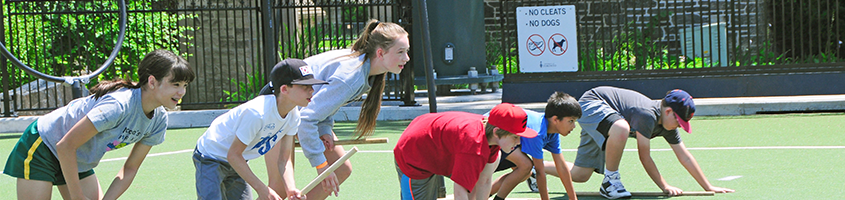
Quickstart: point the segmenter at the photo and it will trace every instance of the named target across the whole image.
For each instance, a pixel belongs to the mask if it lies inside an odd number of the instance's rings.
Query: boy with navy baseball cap
[[[717,187],[710,184],[698,164],[682,142],[677,128],[683,128],[686,132],[691,133],[691,128],[689,122],[695,113],[695,105],[692,97],[685,91],[678,89],[670,90],[662,100],[652,100],[646,96],[635,91],[626,89],[606,86],[600,86],[592,89],[584,93],[579,100],[583,112],[581,117],[578,121],[582,128],[581,141],[571,174],[573,182],[586,182],[593,172],[605,175],[600,188],[601,195],[609,199],[624,198],[630,197],[631,193],[625,190],[620,179],[619,165],[628,136],[636,138],[641,162],[647,172],[658,187],[665,193],[671,196],[682,194],[682,190],[668,184],[659,173],[655,164],[650,155],[650,140],[660,135],[669,143],[679,160],[704,190],[720,193],[735,192],[732,189]]]

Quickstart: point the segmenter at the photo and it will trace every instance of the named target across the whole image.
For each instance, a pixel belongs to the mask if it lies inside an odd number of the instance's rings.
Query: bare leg
[[[497,179],[494,185],[499,185],[492,187],[497,190],[496,192],[497,196],[504,198],[508,196],[515,186],[529,177],[531,169],[533,165],[531,161],[526,154],[522,153],[521,149],[515,149],[506,159],[511,162],[512,162],[517,166],[512,168],[513,171]],[[493,194],[493,190],[491,188],[491,195]]]
[[[98,179],[95,174],[90,176],[89,176],[80,180],[80,183],[82,187],[83,191],[83,193],[87,198],[92,199],[101,199],[103,198],[103,194]]]
[[[103,194],[98,179],[95,174],[88,177],[84,178],[80,180],[81,187],[83,191],[83,195],[90,199],[103,199]],[[59,185],[57,187],[64,200],[65,199],[70,199],[70,195],[66,185]]]
[[[346,162],[334,171],[334,172],[337,177],[341,185],[351,174],[352,169],[351,167],[351,163],[348,159]],[[346,154],[344,148],[340,145],[336,145],[334,149],[330,151],[325,151],[324,154],[329,164],[330,165],[334,163],[341,157]],[[306,197],[311,200],[318,199],[316,200],[325,199],[330,195],[330,192],[325,192],[321,185],[319,185],[309,192]],[[340,193],[337,195],[341,195]]]
[[[52,191],[52,183],[46,181],[34,180],[29,180],[21,178],[17,178],[16,188],[17,190],[17,199],[47,200],[51,199]]]
[[[611,171],[618,171],[618,169],[630,129],[629,125],[627,121],[623,119],[615,121],[608,132],[608,137],[606,143],[605,151],[606,155],[606,170]]]
[[[544,170],[547,175],[551,175],[556,177],[560,177],[560,176],[557,172],[554,162],[548,161],[544,161]],[[572,168],[572,163],[566,162],[570,169]]]
[[[590,178],[595,169],[596,168],[588,168],[584,167],[576,166],[572,163],[568,162],[566,162],[567,166],[569,166],[572,179],[573,182],[578,182],[580,183],[587,182]]]
[[[509,173],[507,173],[499,177],[493,182],[491,190],[489,195],[491,196],[495,194],[499,189],[500,188],[503,181],[504,180],[511,174]]]
[[[497,193],[502,183],[511,173],[506,173],[508,174],[505,174],[496,179],[494,183],[492,185],[491,191],[489,195],[491,196]],[[522,180],[518,181],[521,182],[527,180],[528,176],[525,176]],[[512,170],[515,170],[515,168],[512,168]]]
[[[571,169],[570,174],[571,172],[572,181],[582,183],[588,181],[592,175],[594,168],[588,168],[577,166],[570,162],[565,162],[566,165]],[[544,161],[544,170],[547,175],[551,175],[557,177],[561,177],[557,172],[554,162]]]

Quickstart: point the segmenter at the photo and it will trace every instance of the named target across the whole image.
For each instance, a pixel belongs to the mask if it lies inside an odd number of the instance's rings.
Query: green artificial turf
[[[718,194],[714,197],[673,197],[672,199],[837,199],[844,197],[836,186],[841,185],[841,177],[845,177],[845,170],[838,169],[845,164],[845,114],[790,114],[786,115],[762,115],[731,117],[697,117],[691,122],[694,134],[682,133],[682,140],[700,165],[708,179],[713,185],[735,189],[736,193]],[[166,141],[161,145],[154,147],[146,159],[131,187],[123,194],[122,199],[195,199],[194,168],[190,157],[197,139],[206,128],[168,130]],[[356,145],[361,151],[351,158],[353,174],[341,187],[339,199],[399,199],[398,179],[394,167],[392,149],[409,121],[378,122],[376,136],[389,138],[389,143]],[[669,184],[687,191],[699,191],[703,190],[682,166],[663,139],[658,138],[651,141],[652,155],[661,173]],[[660,191],[645,173],[635,151],[625,151],[620,168],[623,183],[629,191],[642,192]],[[126,147],[106,153],[103,161],[95,170],[102,186],[105,191],[124,161],[119,159],[127,156],[132,147]],[[304,187],[316,174],[302,154],[296,153],[295,175],[298,188]],[[569,136],[561,138],[562,153],[567,161],[574,161],[580,129],[576,128]],[[0,139],[0,166],[5,166],[5,160],[20,134],[1,134]],[[16,179],[3,175],[0,179],[0,194],[5,197],[14,197]],[[574,183],[576,191],[597,192],[602,177],[595,173],[587,183]],[[549,176],[548,180],[552,199],[566,199],[565,192],[558,178]],[[349,139],[356,124],[350,122],[338,122],[334,130],[341,139]],[[525,183],[520,183],[508,197],[513,198],[539,198],[538,193],[529,193]],[[249,162],[254,172],[263,180],[267,180],[263,157]],[[626,149],[635,150],[635,139],[629,139]],[[62,199],[54,186],[52,199]],[[447,178],[447,191],[452,194],[452,182]],[[729,176],[741,176],[731,180],[718,180]],[[650,199],[666,197],[635,197],[634,199]],[[604,199],[600,197],[583,197],[579,199]],[[497,177],[505,172],[500,172],[493,175]],[[344,146],[348,150],[354,145]]]

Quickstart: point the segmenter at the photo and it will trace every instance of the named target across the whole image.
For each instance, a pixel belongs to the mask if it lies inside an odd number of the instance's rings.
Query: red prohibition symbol
[[[556,33],[551,36],[548,43],[553,46],[549,48],[551,53],[557,56],[563,55],[568,49],[568,42],[566,38],[566,37],[559,33]]]
[[[526,42],[526,46],[529,53],[534,56],[539,56],[543,54],[546,48],[545,47],[545,42],[542,36],[541,36],[537,34],[532,34],[528,39]]]

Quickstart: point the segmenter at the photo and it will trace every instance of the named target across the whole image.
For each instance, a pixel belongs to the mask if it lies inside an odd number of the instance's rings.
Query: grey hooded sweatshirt
[[[372,84],[369,79],[370,63],[363,54],[355,57],[348,56],[354,52],[350,48],[325,52],[303,60],[311,67],[316,79],[327,81],[329,84],[313,85],[315,92],[309,104],[301,110],[301,123],[298,130],[298,138],[304,153],[313,168],[327,161],[324,155],[325,147],[319,137],[323,135],[332,134],[334,121],[331,117],[343,106],[356,99],[370,90]]]

